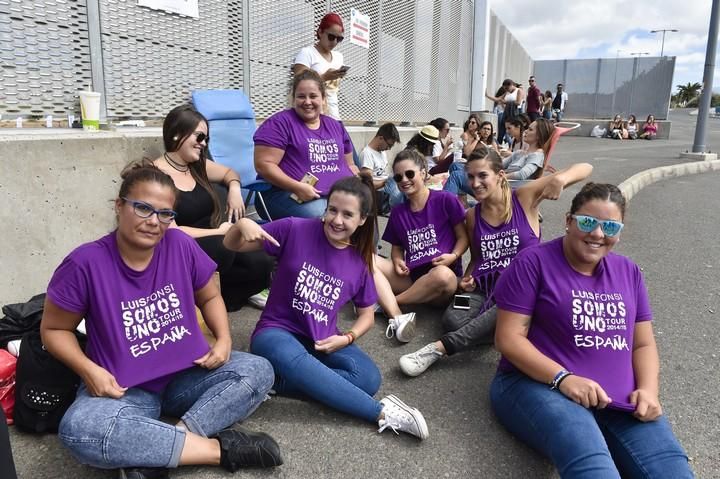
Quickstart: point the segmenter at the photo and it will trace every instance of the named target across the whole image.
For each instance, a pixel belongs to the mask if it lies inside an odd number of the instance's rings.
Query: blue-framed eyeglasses
[[[139,217],[144,218],[148,218],[156,213],[159,221],[166,224],[172,223],[177,214],[174,210],[168,209],[155,210],[150,204],[140,201],[133,200],[125,197],[120,198],[132,205],[134,213]]]
[[[624,226],[622,222],[611,220],[601,220],[592,216],[586,215],[570,215],[575,219],[579,230],[585,233],[589,233],[595,230],[599,225],[603,233],[608,237],[614,237],[620,233]]]

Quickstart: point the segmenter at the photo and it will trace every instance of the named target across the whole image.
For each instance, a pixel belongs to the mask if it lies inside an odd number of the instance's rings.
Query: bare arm
[[[585,179],[592,173],[593,167],[588,163],[578,163],[557,172],[551,175],[544,176],[527,184],[522,186],[516,190],[516,194],[529,220],[536,221],[538,217],[539,207],[541,203],[544,199],[557,200],[565,188]]]
[[[207,284],[203,287],[195,292],[195,303],[201,311],[206,324],[216,339],[215,343],[206,354],[193,362],[199,366],[208,369],[214,369],[226,363],[229,359],[231,351],[232,343],[226,307],[214,278],[215,277],[211,277]]]
[[[237,220],[243,217],[245,212],[245,206],[242,198],[241,185],[241,180],[239,174],[230,168],[212,161],[206,161],[206,170],[208,178],[211,182],[225,185],[228,189],[227,204],[227,221],[230,222],[235,218]]]
[[[374,306],[367,306],[369,307],[357,308],[358,317],[352,328],[352,330],[356,337],[359,337],[366,333],[374,324]],[[348,346],[351,342],[349,338],[343,334],[338,335],[333,335],[326,338],[315,343],[315,349],[322,352],[331,353]]]
[[[530,316],[505,310],[498,308],[495,341],[496,349],[519,370],[534,380],[549,385],[557,373],[566,368],[539,351],[527,338],[531,322]],[[592,407],[603,408],[612,401],[599,384],[588,378],[571,375],[562,382],[559,388],[560,392],[575,402],[587,408]]]
[[[293,192],[303,201],[308,201],[320,197],[319,191],[308,184],[292,179],[281,170],[279,165],[285,153],[282,149],[261,145],[256,145],[254,152],[254,163],[256,171],[266,180],[275,186],[283,190]]]
[[[40,329],[43,344],[51,354],[81,377],[91,395],[98,397],[121,398],[127,389],[119,385],[113,375],[87,357],[81,348],[74,333],[75,329],[82,319],[84,315],[65,310],[54,304],[50,299],[46,297]]]
[[[659,400],[659,358],[651,321],[636,322],[634,332],[632,362],[636,381],[636,390],[631,393],[630,402],[636,405],[635,417],[642,421],[651,421],[662,415],[662,409]]]
[[[244,252],[257,251],[262,249],[263,245],[263,241],[267,240],[279,247],[280,246],[278,242],[255,222],[247,218],[243,218],[232,226],[226,234],[223,243],[226,248],[233,251]]]

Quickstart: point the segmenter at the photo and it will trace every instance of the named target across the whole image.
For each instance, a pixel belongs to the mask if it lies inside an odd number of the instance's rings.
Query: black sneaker
[[[169,470],[166,468],[124,468],[119,470],[119,479],[169,479]]]
[[[221,458],[220,463],[222,467],[230,472],[234,472],[243,467],[273,467],[281,465],[283,461],[279,446],[274,439],[267,434],[260,432],[254,432],[240,428],[230,428],[219,432],[216,437],[220,443],[221,449]]]

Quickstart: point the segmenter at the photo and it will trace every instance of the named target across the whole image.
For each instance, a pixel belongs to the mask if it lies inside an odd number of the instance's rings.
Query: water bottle
[[[453,146],[453,158],[454,162],[457,162],[462,160],[463,149],[464,145],[463,141],[461,137],[459,137],[454,141]]]

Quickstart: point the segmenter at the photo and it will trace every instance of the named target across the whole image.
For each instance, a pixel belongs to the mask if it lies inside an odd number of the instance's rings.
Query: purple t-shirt
[[[636,387],[632,358],[634,328],[636,323],[653,319],[648,297],[640,269],[629,259],[611,252],[601,260],[592,276],[581,275],[570,266],[563,253],[563,238],[561,237],[520,253],[501,276],[495,290],[497,308],[532,316],[527,339],[541,352],[577,375],[589,378],[599,383],[613,401],[608,407],[628,411],[636,409],[629,401],[629,395]],[[510,362],[502,358],[498,369],[504,371],[517,370]]]
[[[281,149],[285,152],[279,164],[280,169],[292,179],[300,181],[308,171],[320,179],[314,187],[326,195],[333,183],[339,179],[353,175],[345,159],[345,154],[352,152],[352,142],[342,123],[328,116],[321,115],[320,127],[316,130],[310,130],[293,109],[287,109],[273,115],[263,122],[254,135],[255,145],[262,145]]]
[[[209,347],[199,327],[195,309],[194,292],[207,285],[217,265],[204,253],[193,239],[178,229],[169,229],[155,248],[152,259],[144,271],[135,271],[125,264],[119,253],[115,232],[77,248],[67,256],[53,274],[47,289],[48,298],[61,309],[85,315],[88,340],[85,353],[90,359],[113,374],[121,387],[138,387],[155,392],[161,391],[170,381],[174,373],[192,367],[194,361],[208,352]]]
[[[378,299],[373,279],[366,264],[358,250],[351,246],[341,249],[334,247],[325,236],[322,223],[319,219],[297,218],[290,217],[271,222],[261,227],[278,241],[280,248],[267,241],[263,243],[266,253],[277,257],[278,263],[268,300],[253,335],[267,328],[279,328],[318,341],[338,333],[337,315],[343,305],[352,300],[357,308],[372,306]]]
[[[446,191],[430,190],[428,199],[424,208],[416,212],[411,211],[409,202],[397,205],[392,210],[382,238],[391,244],[400,246],[404,249],[406,265],[411,271],[430,265],[433,259],[443,254],[451,253],[457,240],[454,227],[464,221],[464,209],[456,195]],[[462,263],[459,258],[453,265],[452,269],[459,277],[462,273]]]
[[[507,224],[503,223],[497,226],[492,226],[483,219],[481,213],[481,205],[475,206],[475,225],[471,242],[475,259],[475,263],[472,275],[476,283],[476,289],[487,297],[491,296],[496,281],[500,273],[505,270],[512,260],[522,249],[539,244],[540,239],[533,230],[528,221],[524,210],[517,196],[513,190],[512,195],[512,218]]]

